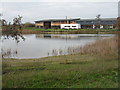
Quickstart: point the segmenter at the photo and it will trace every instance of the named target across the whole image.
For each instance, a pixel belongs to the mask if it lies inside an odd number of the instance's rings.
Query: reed
[[[102,57],[109,56],[118,57],[118,37],[116,36],[117,37],[113,37],[104,39],[100,39],[92,43],[90,43],[84,46],[70,47],[67,48],[67,50],[61,50],[63,49],[55,50],[57,49],[52,50],[52,56],[64,55],[69,54],[67,55],[72,55],[77,54],[84,55],[88,54],[89,55],[104,56]]]
[[[52,50],[52,55],[54,56],[58,56],[58,51],[55,49]]]
[[[92,54],[96,55],[100,55],[103,56],[110,55],[117,56],[118,54],[118,40],[117,36],[115,37],[113,37],[108,39],[104,39],[98,40],[94,43],[88,44],[83,47],[79,48],[80,50],[80,54],[87,54],[94,55]]]
[[[81,47],[82,46],[74,47],[68,47],[67,49],[67,53],[71,55],[76,54],[84,55],[82,54],[87,55],[85,54],[100,56],[104,56],[102,57],[109,56],[113,56],[118,57],[118,37],[116,37],[118,36],[114,37],[103,39],[98,40],[93,43],[91,43]]]

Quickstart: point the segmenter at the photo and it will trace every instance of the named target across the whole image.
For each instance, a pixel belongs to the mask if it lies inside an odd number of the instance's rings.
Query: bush
[[[35,27],[35,24],[29,22],[25,22],[27,23],[23,24],[24,27]]]

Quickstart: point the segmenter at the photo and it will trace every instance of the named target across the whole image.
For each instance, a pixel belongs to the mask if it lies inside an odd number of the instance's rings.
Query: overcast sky
[[[1,2],[116,2],[120,1],[120,0],[1,0]]]
[[[4,3],[3,0],[2,1],[2,3],[0,5],[0,12],[4,13],[3,14],[3,18],[5,18],[9,21],[11,21],[13,17],[17,16],[18,15],[22,15],[23,17],[23,22],[34,22],[36,20],[46,19],[57,18],[65,18],[67,15],[69,19],[70,18],[95,18],[97,14],[101,14],[101,17],[104,18],[114,18],[118,17],[118,1],[120,0],[85,0],[69,0],[69,3],[68,0],[35,0],[4,0]],[[14,2],[15,1],[17,2]],[[24,2],[25,1],[27,2]]]

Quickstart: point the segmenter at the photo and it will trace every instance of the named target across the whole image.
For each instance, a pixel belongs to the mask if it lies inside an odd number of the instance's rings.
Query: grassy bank
[[[106,42],[106,38],[105,40],[98,41],[93,44],[89,45],[89,47],[91,49],[86,48],[88,47],[88,45],[82,48],[82,53],[68,55],[56,56],[49,57],[37,59],[3,59],[3,87],[6,88],[53,88],[117,88],[118,86],[118,63],[117,48],[116,46],[118,42],[117,38],[110,38],[112,39],[107,39],[107,43],[104,42]]]
[[[67,30],[65,29],[41,29],[33,27],[24,27],[23,29],[23,33],[26,34],[40,33],[45,34],[43,33],[48,34],[96,34],[100,33],[105,34],[110,34],[118,32],[117,31],[116,29],[108,29],[110,30],[103,29],[99,30],[91,29],[74,29],[76,30],[72,29]]]
[[[45,31],[56,31],[54,30],[59,31],[66,31],[67,30],[68,31],[68,29],[42,29],[34,27],[25,27],[22,29],[28,30],[32,30]],[[69,30],[76,31],[76,30],[81,31],[97,31],[94,29],[69,29]],[[102,31],[117,31],[117,29],[106,29],[108,30],[104,29],[99,29]]]

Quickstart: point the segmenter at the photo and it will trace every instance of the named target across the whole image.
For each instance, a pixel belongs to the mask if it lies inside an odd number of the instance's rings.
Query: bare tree
[[[22,34],[22,25],[21,20],[22,18],[19,14],[17,18],[16,16],[13,20],[13,23],[9,22],[8,23],[5,19],[1,19],[0,21],[2,25],[1,24],[2,30],[2,34],[4,35],[4,39],[9,39],[11,37],[17,41],[17,44],[20,40],[18,39],[22,38],[24,41],[25,39]]]
[[[14,40],[18,43],[20,42],[20,37],[22,40],[26,40],[25,39],[22,34],[22,22],[21,21],[22,17],[18,15],[19,16],[14,18],[12,23],[10,22],[8,22],[4,19],[0,19],[0,25],[2,29],[3,39],[3,40],[6,39],[12,38]],[[12,54],[17,54],[17,51],[13,52],[10,51],[12,50],[8,50],[6,51],[2,50],[1,54],[2,52],[2,58],[7,57],[5,56],[10,56]]]
[[[120,30],[120,17],[118,17],[117,20],[117,29]]]
[[[96,16],[96,25],[97,29],[100,29],[101,19],[100,17],[102,16],[99,14]]]

